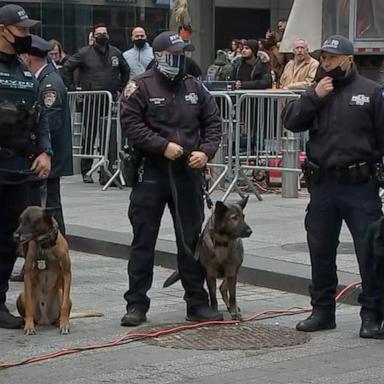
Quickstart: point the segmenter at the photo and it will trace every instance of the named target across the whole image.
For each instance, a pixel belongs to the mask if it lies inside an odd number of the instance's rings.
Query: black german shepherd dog
[[[204,228],[200,236],[196,247],[195,258],[199,260],[205,270],[206,278],[210,299],[210,304],[212,308],[217,310],[218,304],[216,296],[216,278],[224,278],[220,288],[220,292],[229,312],[233,320],[241,320],[240,310],[237,305],[236,298],[236,286],[238,271],[243,261],[244,253],[242,239],[248,237],[252,234],[251,228],[245,223],[243,211],[248,201],[248,196],[238,202],[233,204],[226,204],[220,201],[216,202],[214,211]],[[176,270],[165,282],[163,287],[167,287],[179,280],[180,276]]]

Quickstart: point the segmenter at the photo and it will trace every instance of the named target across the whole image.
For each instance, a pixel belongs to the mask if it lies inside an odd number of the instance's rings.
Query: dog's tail
[[[170,286],[177,282],[179,279],[180,281],[180,275],[178,271],[175,271],[167,278],[163,285],[163,288],[169,287]]]
[[[70,313],[70,319],[88,318],[95,317],[102,317],[105,315],[101,312],[95,311],[75,311]]]

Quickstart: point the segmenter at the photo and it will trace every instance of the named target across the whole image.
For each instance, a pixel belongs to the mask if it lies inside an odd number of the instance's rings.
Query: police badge
[[[55,102],[57,98],[57,92],[53,90],[48,90],[43,93],[43,102],[45,106],[45,107],[50,108]]]

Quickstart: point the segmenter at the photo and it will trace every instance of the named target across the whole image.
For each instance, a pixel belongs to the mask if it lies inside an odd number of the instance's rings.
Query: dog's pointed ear
[[[221,201],[217,201],[215,205],[215,209],[214,212],[215,218],[220,218],[224,216],[228,209],[226,205]]]
[[[244,210],[247,204],[249,197],[249,195],[246,196],[241,200],[237,203],[241,208],[243,210]]]

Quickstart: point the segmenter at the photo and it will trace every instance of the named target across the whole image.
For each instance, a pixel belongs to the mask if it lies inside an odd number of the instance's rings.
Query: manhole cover
[[[310,336],[306,334],[287,327],[278,326],[260,325],[249,323],[241,323],[234,325],[226,325],[212,326],[186,330],[172,334],[166,335],[157,338],[143,339],[143,343],[164,347],[184,349],[207,350],[240,350],[249,349],[256,350],[277,347],[289,347],[304,344],[310,340]],[[146,332],[153,331],[157,331],[164,328],[169,329],[183,324],[168,324],[155,327],[144,327],[140,329]]]
[[[309,252],[307,243],[294,243],[292,244],[286,244],[282,245],[282,249],[289,251],[304,253],[308,253]],[[340,254],[355,254],[355,251],[354,246],[352,242],[342,242],[344,243],[340,243],[337,249],[337,253]]]

